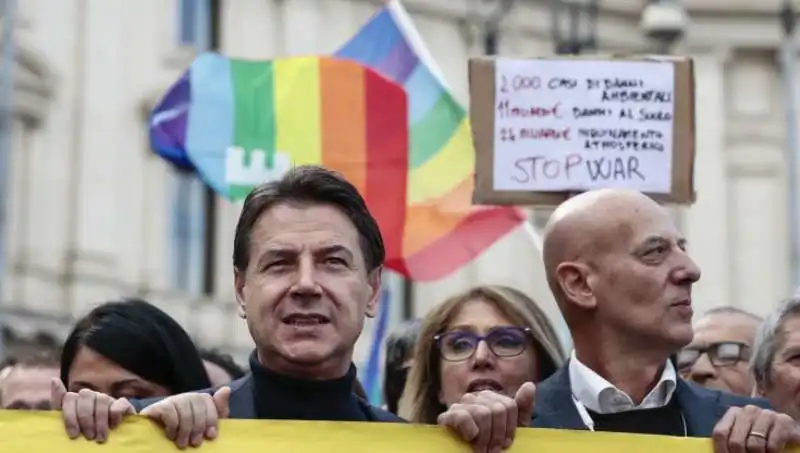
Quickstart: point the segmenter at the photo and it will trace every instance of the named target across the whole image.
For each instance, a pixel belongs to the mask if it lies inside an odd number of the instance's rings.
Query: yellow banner
[[[261,453],[266,452],[317,453],[405,453],[411,452],[450,453],[468,453],[470,448],[442,427],[383,423],[349,423],[286,421],[224,420],[220,427],[220,436],[217,440],[204,443],[200,450],[205,453]],[[146,453],[179,451],[151,421],[140,417],[130,417],[109,436],[109,440],[102,445],[82,439],[72,441],[66,435],[59,413],[50,412],[0,411],[0,451],[11,453],[83,453],[91,451],[110,453]],[[701,439],[540,429],[520,429],[510,452],[561,453],[577,452],[596,453],[710,453],[712,449],[710,439]]]

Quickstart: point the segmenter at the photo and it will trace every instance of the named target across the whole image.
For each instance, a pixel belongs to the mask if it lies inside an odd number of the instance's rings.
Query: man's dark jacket
[[[707,389],[685,381],[679,378],[673,396],[678,402],[686,421],[688,434],[692,437],[711,437],[714,427],[729,408],[753,405],[766,409],[772,409],[766,400],[742,397],[719,391]],[[536,398],[531,426],[541,428],[587,430],[587,428],[578,412],[573,399],[567,363],[555,373],[537,386]]]
[[[252,375],[249,373],[245,376],[227,385],[231,388],[229,404],[230,413],[228,418],[235,419],[254,419],[258,418],[254,404],[253,383]],[[404,420],[391,413],[372,406],[362,399],[358,398],[359,404],[368,421],[373,422],[391,422],[404,423]],[[130,400],[138,413],[146,407],[159,401],[164,398],[151,398],[140,400]],[[219,388],[212,388],[198,391],[197,393],[203,393],[212,394]]]

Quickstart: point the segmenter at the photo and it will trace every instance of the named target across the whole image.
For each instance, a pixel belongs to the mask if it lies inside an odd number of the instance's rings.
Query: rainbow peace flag
[[[262,61],[230,59],[214,53],[207,53],[198,57],[168,93],[151,118],[151,143],[162,155],[173,151],[178,159],[182,151],[204,181],[218,193],[234,202],[242,201],[255,185],[278,178],[293,166],[311,164],[321,165],[340,172],[359,189],[380,225],[389,256],[401,254],[408,166],[407,98],[403,88],[356,62],[324,57],[291,58]]]
[[[449,274],[475,258],[500,238],[525,221],[525,213],[515,207],[473,207],[471,201],[474,188],[475,155],[467,112],[454,98],[413,24],[399,1],[394,0],[377,12],[360,31],[335,53],[337,57],[359,62],[404,87],[409,99],[408,121],[410,128],[408,195],[401,255],[388,262],[390,268],[418,280],[434,280]]]
[[[471,202],[474,185],[475,156],[467,112],[454,98],[400,2],[391,1],[331,58],[317,57],[254,61],[234,60],[215,54],[202,54],[168,92],[152,114],[150,128],[151,144],[158,154],[179,167],[193,169],[220,195],[239,202],[256,184],[277,178],[292,165],[318,164],[340,171],[358,187],[380,224],[387,249],[386,267],[414,280],[436,280],[460,268],[525,220],[524,212],[512,207],[475,207]]]

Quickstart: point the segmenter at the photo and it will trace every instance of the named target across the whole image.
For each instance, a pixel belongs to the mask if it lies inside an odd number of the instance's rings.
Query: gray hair
[[[771,313],[766,318],[762,323],[757,332],[754,347],[755,352],[752,356],[750,364],[750,369],[757,383],[762,385],[771,383],[771,377],[772,365],[778,346],[778,334],[787,320],[792,317],[800,315],[800,296],[796,295],[785,300]]]

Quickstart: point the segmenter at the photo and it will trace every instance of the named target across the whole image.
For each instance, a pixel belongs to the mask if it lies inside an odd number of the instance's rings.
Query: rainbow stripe
[[[391,1],[370,19],[368,23],[335,54],[339,58],[357,61],[404,87],[409,99],[408,120],[410,127],[408,194],[402,256],[388,262],[389,267],[417,280],[431,280],[440,278],[459,268],[476,257],[497,240],[526,220],[523,211],[512,207],[473,207],[471,201],[474,187],[475,156],[467,113],[451,94],[406,12],[398,1]]]
[[[198,57],[165,98],[172,102],[153,114],[151,137],[154,148],[183,150],[202,178],[217,192],[235,202],[243,199],[255,185],[278,178],[292,166],[307,164],[321,165],[340,172],[359,189],[379,223],[386,241],[387,253],[396,256],[402,253],[402,237],[408,166],[407,161],[408,139],[406,94],[401,87],[357,63],[325,57],[292,58],[261,61],[231,59],[209,52]]]

